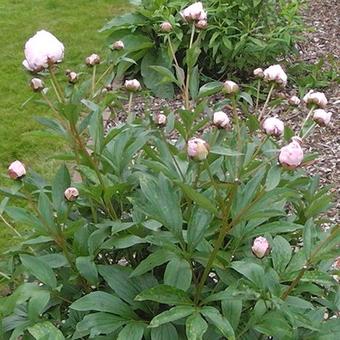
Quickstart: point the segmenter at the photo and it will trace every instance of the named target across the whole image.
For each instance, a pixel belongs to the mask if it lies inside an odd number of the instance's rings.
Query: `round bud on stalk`
[[[228,94],[232,94],[237,92],[239,91],[239,87],[235,82],[228,80],[224,82],[223,87],[224,92]]]
[[[253,253],[256,257],[261,259],[265,256],[269,254],[270,250],[270,246],[266,238],[262,237],[258,237],[254,239],[253,244],[251,249]]]
[[[315,92],[312,90],[311,90],[303,97],[303,101],[308,105],[312,105],[314,104],[321,108],[325,108],[328,102],[326,97],[324,93],[320,92]]]
[[[202,161],[206,159],[209,153],[209,146],[207,142],[202,139],[198,138],[193,138],[188,141],[187,148],[187,153],[189,157],[195,160]]]
[[[44,88],[44,83],[41,79],[37,78],[32,78],[30,82],[30,86],[34,92],[39,92],[43,90]]]
[[[267,81],[273,81],[277,83],[278,84],[285,86],[287,82],[287,76],[280,65],[273,65],[264,70],[264,79]]]
[[[230,120],[227,114],[222,111],[217,111],[219,112],[215,112],[213,116],[213,123],[217,128],[221,128],[222,129],[227,128],[230,124]]]
[[[79,193],[78,189],[73,187],[68,187],[64,192],[64,196],[66,200],[70,201],[74,201],[78,198],[79,194]]]
[[[208,24],[207,20],[199,20],[199,21],[195,23],[195,27],[198,29],[202,30],[207,28],[208,26]]]
[[[68,80],[69,83],[74,84],[78,81],[78,74],[76,72],[69,70],[67,70],[66,73]]]
[[[330,123],[332,114],[331,112],[326,112],[325,110],[321,109],[316,109],[313,113],[313,119],[318,125],[322,126],[326,126]]]
[[[339,270],[340,270],[340,256],[336,258],[332,266],[334,269]]]
[[[302,141],[301,138],[300,138],[296,136],[292,138],[292,142],[285,146],[281,148],[279,156],[279,161],[281,165],[285,168],[290,169],[294,169],[296,168],[302,163],[304,156],[303,150],[301,146]]]
[[[86,65],[91,66],[92,66],[96,65],[100,63],[100,59],[99,55],[95,54],[91,54],[93,55],[88,56],[85,60]]]
[[[270,117],[265,119],[262,125],[263,130],[265,131],[267,135],[275,136],[277,137],[281,135],[284,131],[284,123],[279,119],[274,117]]]
[[[124,42],[120,40],[116,41],[112,44],[112,49],[115,50],[121,50],[125,48]]]
[[[39,31],[32,37],[26,42],[24,52],[26,58],[23,62],[23,66],[28,70],[33,72],[37,72],[41,71],[51,65],[62,61],[64,57],[64,46],[54,35],[47,31],[42,30]]]
[[[253,72],[254,76],[258,78],[263,78],[264,76],[264,72],[262,68],[256,68]]]
[[[8,168],[8,174],[10,178],[15,179],[19,179],[25,176],[26,174],[26,170],[24,164],[17,160],[13,162],[12,162]]]
[[[190,21],[194,21],[207,20],[207,13],[208,12],[204,11],[203,6],[201,2],[195,2],[195,3],[189,6],[183,10],[180,14],[184,20],[190,22]]]
[[[164,21],[166,22],[161,23],[160,27],[160,31],[164,33],[168,33],[172,31],[173,27],[170,22]]]
[[[294,106],[298,106],[300,104],[301,100],[296,96],[293,96],[289,98],[288,101],[289,104]]]
[[[135,92],[141,89],[141,85],[139,81],[135,79],[131,79],[133,80],[126,80],[124,85],[127,90],[133,92]]]
[[[154,118],[154,120],[155,124],[159,126],[160,127],[164,127],[166,125],[167,121],[167,116],[163,114],[156,114]]]

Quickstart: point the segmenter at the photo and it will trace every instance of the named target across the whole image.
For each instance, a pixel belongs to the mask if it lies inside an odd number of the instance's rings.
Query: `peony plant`
[[[194,101],[183,96],[184,108],[157,113],[151,117],[147,109],[139,115],[131,114],[133,93],[142,88],[138,80],[127,80],[124,86],[114,88],[107,80],[114,78],[115,70],[127,61],[113,50],[112,63],[104,66],[94,54],[86,59],[89,72],[73,82],[66,76],[64,87],[55,75],[60,66],[49,67],[50,73],[39,74],[37,79],[49,77],[52,85],[35,92],[39,102],[45,101],[54,117],[39,119],[49,132],[59,135],[69,143],[70,151],[55,158],[64,161],[50,182],[18,160],[9,165],[9,175],[13,182],[11,187],[0,187],[5,197],[0,205],[0,217],[15,234],[19,243],[7,251],[1,273],[9,288],[8,295],[1,298],[2,330],[4,339],[187,339],[191,340],[206,339],[330,339],[339,332],[339,226],[325,224],[325,215],[331,200],[328,188],[319,187],[319,176],[309,177],[303,167],[313,159],[303,148],[303,142],[318,125],[312,119],[326,118],[317,111],[314,98],[299,131],[293,131],[278,118],[271,116],[271,97],[274,90],[289,81],[278,64],[263,71],[264,79],[260,77],[257,98],[253,98],[232,81],[208,83],[199,88]],[[104,130],[103,113],[111,113],[112,129]],[[193,67],[187,67],[182,79],[191,79]],[[201,20],[202,10],[199,16],[190,12],[190,20]],[[22,235],[16,229],[17,225],[25,226],[27,231]],[[263,91],[268,97],[260,104],[259,95]],[[33,52],[40,57],[41,50],[39,44]],[[218,100],[212,101],[212,94],[218,94]]]

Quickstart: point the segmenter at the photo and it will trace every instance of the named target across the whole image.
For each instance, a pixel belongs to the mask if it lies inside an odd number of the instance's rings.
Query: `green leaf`
[[[200,193],[193,189],[190,185],[183,183],[179,181],[175,181],[175,182],[182,190],[186,195],[200,206],[205,209],[213,213],[216,213],[216,207],[211,203],[210,199],[205,196],[201,193]]]
[[[52,209],[51,203],[48,197],[45,193],[41,192],[39,195],[38,204],[38,209],[43,221],[43,224],[48,226],[53,229],[55,229],[53,212]]]
[[[198,98],[208,97],[214,94],[221,92],[221,91],[223,87],[223,83],[221,82],[214,81],[206,84],[201,87],[199,91]]]
[[[214,145],[211,149],[210,152],[214,154],[222,155],[227,156],[239,156],[244,154],[234,150],[232,150],[222,146],[218,145]]]
[[[162,66],[152,65],[154,66],[149,66],[149,68],[159,73],[163,77],[161,81],[161,83],[174,83],[178,86],[180,86],[180,84],[178,80],[176,78],[171,70]]]
[[[159,327],[151,329],[151,340],[178,340],[178,336],[176,328],[170,323],[168,323],[166,324],[160,325]]]
[[[129,322],[118,335],[117,340],[141,340],[143,337],[144,330],[146,326],[144,323],[140,322]]]
[[[239,324],[242,311],[242,300],[240,299],[225,299],[227,300],[222,300],[221,304],[222,310],[222,314],[228,319],[234,330],[236,332],[237,329]]]
[[[186,331],[187,339],[190,340],[202,340],[203,338],[204,333],[206,332],[208,328],[208,324],[206,322],[199,313],[194,313],[194,314],[188,317],[186,321]]]
[[[76,266],[79,272],[90,284],[95,285],[97,284],[98,280],[98,274],[97,269],[95,264],[90,256],[85,256],[83,257],[77,257],[76,262]]]
[[[58,211],[62,203],[65,199],[64,198],[64,191],[69,187],[71,182],[69,173],[67,167],[63,164],[58,170],[54,178],[52,186],[52,199],[54,208]]]
[[[71,304],[70,307],[71,308],[78,311],[89,311],[94,310],[92,311],[106,312],[129,318],[134,317],[134,314],[128,305],[124,303],[121,299],[111,294],[101,291],[96,291],[88,294],[82,297]]]
[[[28,255],[22,254],[24,255],[20,255],[20,259],[23,265],[31,274],[44,283],[54,289],[57,287],[57,282],[56,277],[52,269],[44,262],[36,257]]]
[[[289,243],[286,239],[281,236],[276,236],[273,241],[273,247],[271,255],[272,255],[273,266],[275,270],[279,273],[281,273],[285,271],[285,269],[289,262],[291,258],[292,253],[292,249]]]
[[[28,317],[31,321],[36,322],[40,319],[40,314],[42,314],[50,299],[50,292],[45,290],[41,290],[37,292],[31,297],[31,298],[28,304],[28,314],[27,312]]]
[[[303,229],[303,225],[298,224],[282,220],[261,225],[250,231],[246,234],[246,238],[250,238],[267,233],[275,234],[280,233],[292,232],[294,231]]]
[[[215,325],[218,330],[229,340],[235,340],[235,336],[234,331],[231,325],[227,319],[221,315],[217,309],[213,307],[206,306],[202,308],[201,313],[202,314],[208,319],[211,324]]]
[[[191,76],[189,80],[190,80],[189,89],[191,97],[195,100],[197,98],[199,89],[199,70],[197,64],[192,70]]]
[[[288,322],[283,316],[283,315],[278,312],[269,312],[261,318],[259,323],[255,325],[254,329],[261,333],[265,334],[272,337],[273,334],[279,338],[292,339],[291,327]]]
[[[176,257],[170,261],[167,265],[164,276],[164,284],[186,291],[190,288],[192,277],[192,273],[190,265],[185,259]]]
[[[142,25],[146,23],[146,18],[143,16],[136,13],[129,13],[116,17],[114,17],[111,21],[107,22],[99,32],[105,31],[110,29],[114,27],[121,27],[126,26],[128,27],[132,25]]]
[[[271,167],[269,171],[268,172],[266,179],[265,186],[266,191],[270,191],[274,189],[279,184],[281,177],[281,167],[280,167],[276,165],[276,166]]]
[[[205,234],[209,227],[212,220],[212,215],[204,209],[198,208],[194,208],[192,212],[191,217],[188,223],[187,241],[189,246],[190,250],[194,250],[204,238]]]
[[[236,261],[232,262],[231,267],[238,272],[254,283],[258,288],[263,288],[265,283],[264,284],[265,273],[263,268],[259,265],[255,263],[251,263],[246,261]]]
[[[192,314],[195,310],[195,308],[191,306],[176,306],[154,317],[151,321],[149,327],[158,327],[161,325],[174,321],[181,319],[187,316]]]
[[[159,285],[148,289],[136,296],[135,300],[140,301],[149,300],[165,304],[173,305],[178,304],[193,304],[186,292],[180,289],[171,286],[163,285]]]
[[[170,260],[175,256],[172,252],[167,251],[163,249],[160,249],[155,252],[151,254],[145,259],[141,262],[139,264],[135,269],[130,276],[132,277],[141,275],[153,269],[154,267],[159,266]]]
[[[314,220],[310,219],[305,223],[303,234],[303,247],[305,255],[307,260],[309,259],[312,251],[312,229],[313,221]]]
[[[63,335],[60,330],[55,327],[50,321],[43,321],[45,322],[38,323],[28,328],[29,333],[37,340],[63,340],[65,339]]]

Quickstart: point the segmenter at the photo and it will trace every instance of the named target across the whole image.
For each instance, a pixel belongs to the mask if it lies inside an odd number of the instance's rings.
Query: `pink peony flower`
[[[289,98],[288,101],[289,104],[294,106],[298,106],[300,104],[301,100],[296,96],[293,96]]]
[[[215,112],[213,116],[213,123],[216,127],[221,128],[225,128],[229,126],[230,122],[230,120],[227,114],[222,111],[217,111],[219,112]]]
[[[207,28],[208,27],[208,23],[207,20],[199,20],[196,24],[195,22],[195,27],[198,29],[202,30]]]
[[[299,166],[302,162],[304,157],[303,149],[301,147],[301,139],[298,137],[292,137],[292,142],[285,146],[281,148],[279,156],[279,161],[282,166],[288,169],[294,169]]]
[[[69,83],[71,84],[75,84],[78,80],[78,74],[76,72],[69,70],[67,70],[66,73],[68,80]]]
[[[85,61],[86,65],[91,66],[93,66],[99,64],[101,60],[99,55],[95,54],[92,54],[86,58]]]
[[[186,8],[180,13],[184,20],[189,21],[194,21],[207,20],[207,14],[205,10],[204,12],[203,6],[201,2],[196,2]]]
[[[259,78],[263,78],[264,76],[264,72],[262,68],[256,68],[253,72],[254,76]]]
[[[267,81],[273,81],[284,86],[286,85],[287,81],[287,76],[280,65],[273,65],[264,70],[264,79]]]
[[[12,162],[8,168],[8,174],[10,178],[15,179],[19,179],[25,176],[26,174],[26,170],[24,164],[17,160],[13,162]]]
[[[53,35],[51,33],[44,30],[39,31],[32,37],[26,42],[24,52],[26,59],[22,62],[25,68],[30,71],[37,72],[41,71],[46,68],[50,65],[61,62],[64,57],[64,45]]]
[[[307,105],[310,104],[314,104],[321,108],[325,108],[328,102],[326,97],[324,93],[320,92],[315,92],[312,90],[311,90],[304,96],[303,100]]]
[[[201,161],[206,159],[208,155],[209,151],[209,146],[207,142],[202,139],[198,138],[193,138],[188,141],[187,148],[187,153],[190,158]]]
[[[44,84],[42,80],[38,78],[32,78],[30,82],[30,86],[34,92],[39,92],[43,90],[44,88]]]
[[[284,131],[284,123],[279,119],[274,117],[270,117],[265,119],[262,125],[263,130],[267,133],[266,134],[274,136],[281,136]]]
[[[70,201],[74,201],[78,198],[79,194],[79,193],[78,189],[73,187],[71,187],[67,188],[64,192],[64,195],[66,199],[66,200]]]
[[[270,252],[270,246],[266,238],[262,237],[258,237],[254,239],[252,247],[252,251],[255,256],[261,259],[262,258]]]
[[[173,28],[170,22],[164,21],[166,22],[161,23],[160,27],[160,31],[164,33],[168,33],[172,31]]]
[[[155,116],[154,120],[157,125],[161,127],[165,126],[167,122],[167,119],[166,115],[162,114],[159,114],[155,115]]]
[[[135,92],[141,89],[141,85],[139,81],[135,79],[131,80],[126,80],[124,85],[127,90],[130,91]]]
[[[239,91],[239,87],[235,82],[228,80],[224,82],[223,87],[224,91],[228,94],[230,94],[235,93]]]
[[[120,40],[116,41],[112,44],[112,49],[115,50],[121,50],[125,48],[124,42]]]
[[[325,110],[321,109],[316,109],[313,113],[313,119],[315,122],[321,126],[326,126],[330,123],[332,114],[331,112],[326,112]]]

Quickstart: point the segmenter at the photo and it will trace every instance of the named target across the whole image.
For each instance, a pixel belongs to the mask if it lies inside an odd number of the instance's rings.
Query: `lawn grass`
[[[97,30],[102,27],[106,20],[128,9],[130,5],[128,0],[0,0],[1,33],[0,38],[0,132],[0,186],[7,182],[5,175],[8,164],[17,159],[23,161],[27,166],[42,174],[48,174],[53,172],[55,164],[49,157],[65,146],[57,138],[42,136],[32,132],[40,128],[33,117],[50,114],[47,110],[32,101],[22,106],[33,94],[28,86],[31,75],[23,69],[22,62],[24,58],[23,47],[27,39],[34,35],[37,30],[44,29],[49,31],[65,44],[65,58],[61,67],[62,71],[68,68],[77,70],[77,66],[82,63],[85,57],[92,53],[101,53],[104,49],[106,33],[98,33]],[[12,233],[0,223],[0,251],[8,246]]]

